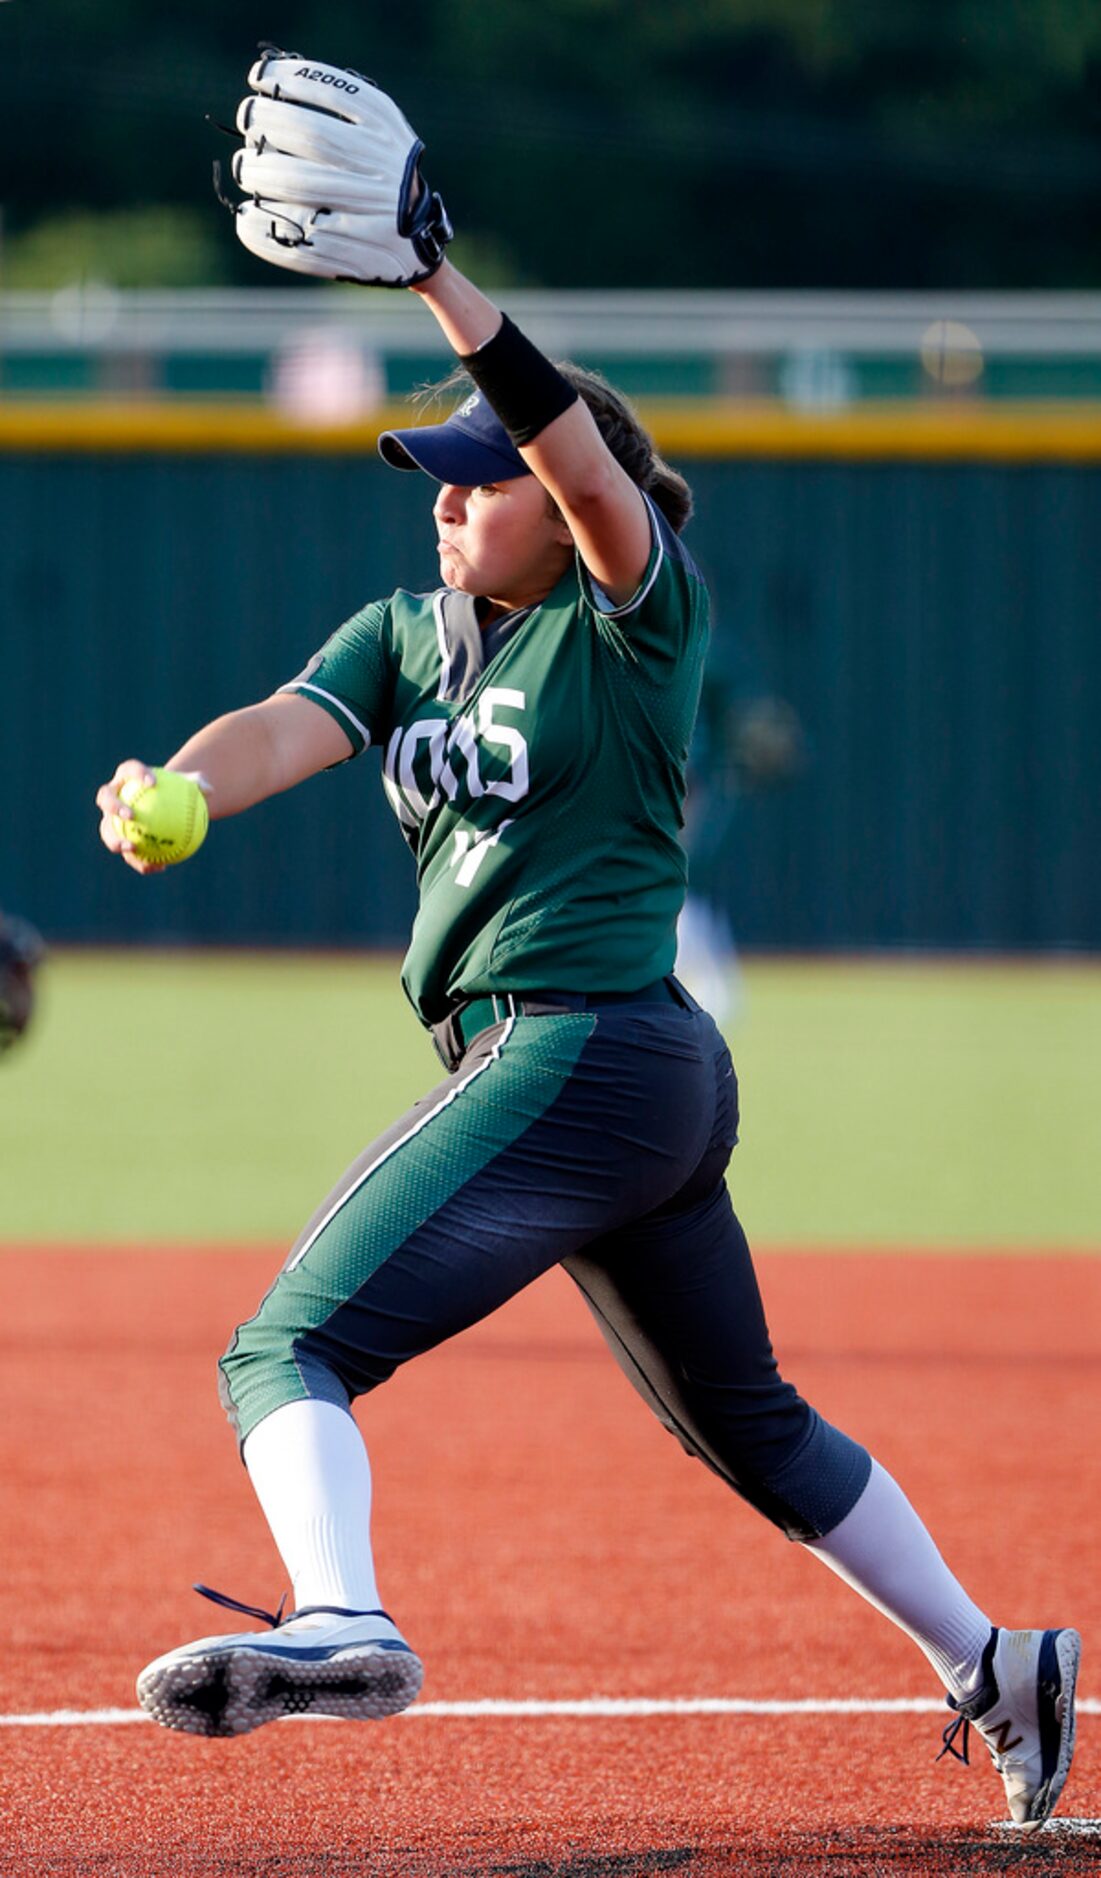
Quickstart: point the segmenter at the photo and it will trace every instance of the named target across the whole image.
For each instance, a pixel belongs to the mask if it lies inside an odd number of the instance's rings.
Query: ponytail
[[[600,373],[567,361],[557,361],[557,368],[589,408],[607,448],[641,490],[647,494],[675,532],[680,535],[693,512],[692,489],[682,475],[665,462],[627,400],[610,385]]]

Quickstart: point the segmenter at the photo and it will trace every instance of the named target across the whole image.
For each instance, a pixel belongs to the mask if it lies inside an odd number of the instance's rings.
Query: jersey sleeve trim
[[[293,694],[308,694],[315,699],[337,719],[350,736],[357,754],[371,746],[371,733],[345,702],[320,686],[300,680],[293,680],[278,689],[282,692]]]
[[[645,493],[641,492],[648,511],[651,534],[651,547],[650,556],[639,587],[627,601],[618,606],[609,605],[607,597],[586,568],[582,568],[583,584],[591,603],[603,618],[612,620],[623,619],[642,605],[658,577],[665,555],[665,546],[654,505]]]

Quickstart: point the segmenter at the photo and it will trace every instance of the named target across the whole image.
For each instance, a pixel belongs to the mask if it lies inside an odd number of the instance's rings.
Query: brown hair
[[[659,456],[653,441],[627,400],[598,372],[569,361],[554,361],[557,369],[587,405],[607,448],[639,488],[648,495],[676,533],[682,532],[693,511],[693,496],[688,482]],[[459,390],[465,393],[471,388],[468,374],[460,365],[437,384],[426,388],[417,398],[434,399]]]
[[[681,533],[692,513],[693,501],[691,490],[685,478],[665,462],[630,404],[599,372],[562,360],[557,367],[587,405],[609,450],[639,488],[649,495],[676,533]]]

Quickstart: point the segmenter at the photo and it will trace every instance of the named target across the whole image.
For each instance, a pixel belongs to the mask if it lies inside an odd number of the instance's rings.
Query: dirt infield
[[[1006,1624],[1076,1622],[1085,1634],[1087,1711],[1059,1825],[1025,1841],[1001,1827],[1000,1787],[987,1765],[936,1764],[940,1714],[860,1711],[875,1699],[937,1700],[937,1685],[910,1643],[685,1458],[635,1401],[566,1280],[555,1274],[486,1324],[417,1364],[359,1409],[375,1461],[381,1593],[428,1663],[423,1708],[386,1725],[284,1724],[235,1743],[195,1742],[132,1720],[134,1673],[150,1655],[220,1623],[188,1588],[196,1578],[261,1604],[277,1600],[282,1576],[216,1403],[213,1363],[234,1321],[254,1306],[279,1257],[228,1249],[121,1253],[12,1249],[0,1260],[0,1524],[8,1647],[0,1656],[0,1873],[322,1878],[641,1878],[645,1875],[1101,1872],[1101,1772],[1092,1662],[1101,1637],[1101,1375],[1096,1360],[1101,1264],[1087,1259],[778,1256],[760,1261],[781,1364],[822,1410],[869,1444],[900,1478],[975,1596]],[[771,1714],[635,1712],[679,1698],[777,1702]],[[532,1704],[532,1713],[469,1715],[455,1706],[486,1700]],[[791,1712],[791,1704],[847,1698],[858,1706],[847,1714]],[[544,1712],[613,1697],[626,1713]]]

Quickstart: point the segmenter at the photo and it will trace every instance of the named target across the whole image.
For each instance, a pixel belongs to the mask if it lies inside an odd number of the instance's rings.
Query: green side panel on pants
[[[347,1407],[347,1396],[338,1378],[312,1366],[307,1377],[295,1353],[295,1340],[326,1323],[418,1228],[547,1112],[566,1084],[596,1021],[589,1012],[516,1019],[482,1060],[469,1064],[409,1112],[404,1121],[358,1158],[310,1222],[255,1315],[238,1329],[220,1365],[222,1399],[242,1441],[260,1420],[288,1402],[314,1396]]]

